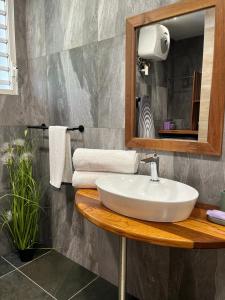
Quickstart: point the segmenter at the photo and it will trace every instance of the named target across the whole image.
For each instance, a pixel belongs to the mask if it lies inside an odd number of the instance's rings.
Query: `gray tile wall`
[[[29,117],[32,123],[62,124],[71,126],[83,123],[85,130],[85,134],[71,133],[73,147],[107,148],[124,149],[124,51],[125,17],[174,2],[173,0],[73,0],[27,0],[26,13],[28,61],[31,92],[24,99],[29,99]],[[212,250],[208,251],[190,251],[153,246],[138,242],[128,241],[128,291],[142,299],[207,299],[225,299],[225,291],[223,280],[225,273],[225,252]],[[46,219],[51,225],[43,223],[43,229],[47,238],[51,235],[52,245],[60,252],[112,282],[117,283],[118,238],[97,228],[85,220],[74,210],[74,194],[72,188],[64,186],[60,192],[50,191],[46,192],[46,201],[51,203]],[[160,171],[162,176],[176,179],[191,184],[200,191],[200,199],[205,202],[218,203],[220,191],[224,188],[225,157],[216,158],[183,154],[160,153],[161,157]],[[43,148],[40,167],[42,176],[48,177],[48,165],[47,137],[42,137]],[[148,173],[147,168],[140,172]],[[23,108],[17,109],[23,114]],[[17,123],[22,123],[22,116]]]
[[[30,122],[30,98],[31,98],[29,85],[27,52],[26,35],[26,21],[24,15],[26,8],[26,2],[23,0],[15,1],[15,23],[16,45],[16,52],[18,69],[19,79],[18,77],[19,95],[0,95],[0,145],[11,140],[21,134],[24,129],[22,126]],[[0,196],[7,192],[8,189],[6,171],[3,165],[0,162]],[[0,230],[0,256],[10,251],[11,246],[5,233]],[[8,206],[8,201],[4,198],[0,200],[0,212]]]

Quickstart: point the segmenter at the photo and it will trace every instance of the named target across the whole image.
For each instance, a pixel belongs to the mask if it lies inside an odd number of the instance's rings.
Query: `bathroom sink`
[[[120,214],[139,219],[158,222],[174,222],[181,221],[189,217],[199,195],[197,190],[185,184],[175,181],[163,178],[158,178],[161,179],[157,182],[151,181],[149,176],[139,175],[122,175],[116,174],[114,175],[110,175],[97,179],[96,184],[100,195],[100,199],[106,207]]]

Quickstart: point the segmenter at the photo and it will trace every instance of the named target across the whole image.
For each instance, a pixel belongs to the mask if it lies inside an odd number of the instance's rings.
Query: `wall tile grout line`
[[[56,298],[43,288],[33,280],[20,270],[21,269],[16,268],[15,269],[14,271],[17,271],[21,274],[26,278],[29,280],[38,287],[42,290],[52,298],[56,300],[58,299]],[[11,264],[8,260],[3,257],[2,258],[2,259],[9,263],[12,267],[14,267],[13,264]]]
[[[66,300],[71,300],[76,296],[79,294],[94,282],[100,277],[99,275],[97,276],[82,288],[69,298]]]

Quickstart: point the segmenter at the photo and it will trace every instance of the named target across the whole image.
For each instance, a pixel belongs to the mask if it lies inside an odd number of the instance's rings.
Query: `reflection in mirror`
[[[203,142],[207,141],[210,98],[212,76],[214,43],[215,15],[215,9],[211,8],[165,20],[156,23],[141,27],[136,30],[137,49],[136,80],[136,136],[147,138],[156,138],[165,139],[169,138],[197,140]]]

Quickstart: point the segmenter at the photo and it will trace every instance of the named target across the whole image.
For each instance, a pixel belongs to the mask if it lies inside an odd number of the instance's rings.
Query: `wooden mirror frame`
[[[194,153],[221,156],[223,135],[224,117],[225,91],[225,0],[184,0],[177,3],[131,17],[126,20],[126,61],[125,116],[125,142],[127,147],[132,148],[141,148],[157,150]],[[215,33],[214,52],[210,103],[208,127],[208,135],[207,142],[200,142],[192,140],[164,139],[151,139],[135,137],[136,118],[135,114],[136,107],[135,103],[136,93],[136,29],[142,26],[166,19],[205,9],[211,8],[215,6]]]

